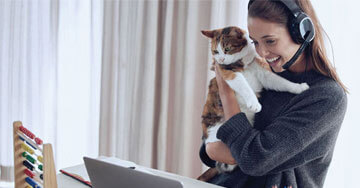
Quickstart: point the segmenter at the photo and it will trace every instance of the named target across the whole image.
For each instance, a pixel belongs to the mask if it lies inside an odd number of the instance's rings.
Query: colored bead
[[[43,163],[43,157],[42,156],[38,156],[37,159],[39,162]]]
[[[35,137],[35,142],[39,145],[40,145],[44,142],[39,138],[37,137],[36,139]]]
[[[33,150],[24,143],[22,143],[21,146],[24,150],[31,154],[34,154],[34,150]]]
[[[32,163],[33,164],[35,164],[35,160],[36,161],[33,157],[32,159],[32,156],[28,155],[27,154],[26,159]]]
[[[19,136],[19,137],[22,141],[26,141],[25,140],[23,137]]]
[[[43,169],[43,165],[39,165],[38,168],[38,169],[42,171]]]
[[[26,160],[24,160],[23,163],[24,167],[25,166],[32,171],[34,170],[34,167]]]
[[[35,176],[29,169],[25,169],[24,172],[25,174],[32,178]]]
[[[30,143],[27,141],[25,141],[27,145],[28,145],[34,149],[35,151],[36,149],[36,147],[35,147]]]
[[[40,177],[41,180],[43,180],[43,174],[41,174]]]
[[[23,151],[22,156],[32,163],[33,164],[35,164],[36,160],[30,155],[25,152],[24,153]]]
[[[25,180],[28,184],[35,188],[38,188],[39,187],[35,181],[29,177],[26,177]]]
[[[35,137],[35,135],[30,131],[24,127],[22,126],[19,127],[19,128],[21,132],[22,132],[27,136],[32,139],[36,138]]]

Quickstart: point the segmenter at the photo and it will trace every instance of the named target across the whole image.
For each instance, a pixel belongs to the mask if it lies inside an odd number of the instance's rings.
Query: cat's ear
[[[245,33],[245,31],[243,31],[243,30],[239,28],[235,28],[235,33],[236,31],[237,38],[242,39]]]
[[[243,30],[239,28],[236,28],[235,31],[236,33],[236,37],[240,40],[237,40],[236,44],[235,42],[235,46],[237,46],[238,47],[247,45],[248,42],[246,38],[245,37],[246,31]]]
[[[202,30],[201,33],[205,36],[211,39],[214,38],[215,34],[215,31],[213,30]]]

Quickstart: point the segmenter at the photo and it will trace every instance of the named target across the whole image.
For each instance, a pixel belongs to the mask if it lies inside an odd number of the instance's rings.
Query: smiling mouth
[[[272,58],[269,59],[267,57],[266,60],[270,65],[270,66],[274,66],[275,65],[279,62],[280,58],[280,56]]]

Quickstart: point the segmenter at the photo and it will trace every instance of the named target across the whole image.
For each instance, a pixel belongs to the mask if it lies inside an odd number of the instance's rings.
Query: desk
[[[162,171],[145,167],[143,167],[147,170],[157,175],[165,177],[172,179],[178,180],[182,182],[184,186],[184,188],[220,188],[220,186],[218,186],[204,182],[199,181],[194,179],[182,176],[175,174]],[[72,188],[89,188],[89,187],[67,176],[63,174],[58,174],[57,177],[58,184],[58,188],[67,188],[71,187]],[[84,164],[71,167],[69,167],[73,170],[71,171],[85,178],[86,179],[88,179],[88,177],[85,166]],[[66,169],[64,170],[68,169],[70,168],[64,168]]]

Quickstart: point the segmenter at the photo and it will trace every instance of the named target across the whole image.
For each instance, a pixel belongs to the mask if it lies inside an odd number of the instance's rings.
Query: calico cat
[[[213,57],[213,65],[211,70],[214,70],[214,66],[215,60],[220,66],[220,70],[226,83],[234,90],[241,112],[245,113],[248,120],[253,125],[255,113],[261,111],[261,105],[258,99],[263,88],[277,91],[288,92],[298,94],[310,88],[305,82],[300,84],[291,82],[279,76],[271,71],[267,63],[262,60],[257,54],[254,47],[251,43],[248,34],[243,30],[237,27],[224,27],[226,28],[206,31],[201,31],[203,35],[211,39],[211,49]],[[217,130],[224,122],[224,114],[215,77],[210,82],[206,103],[203,110],[202,117],[203,141],[206,143],[220,141],[216,137]],[[216,162],[216,167],[217,173],[228,172],[234,169],[237,165],[228,165],[220,162]]]

